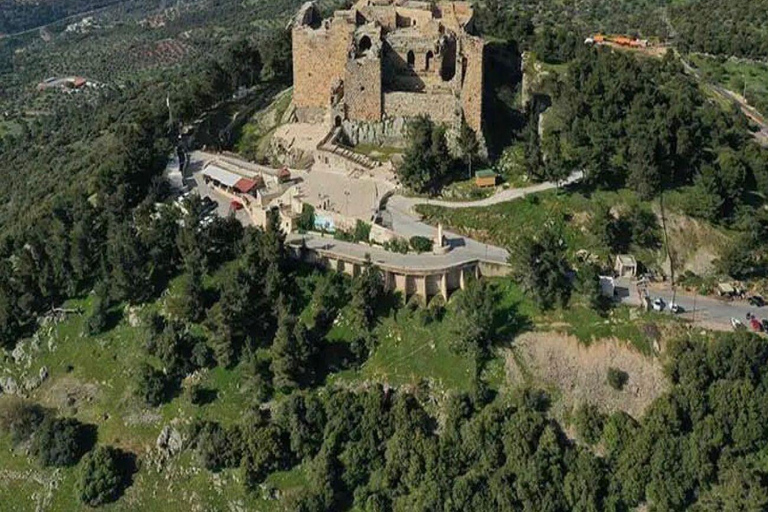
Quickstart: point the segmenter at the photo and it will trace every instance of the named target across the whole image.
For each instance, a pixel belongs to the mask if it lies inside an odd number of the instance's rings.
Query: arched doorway
[[[434,55],[432,51],[428,51],[426,55],[425,62],[425,71],[429,71],[431,67],[431,63],[434,57]]]
[[[445,81],[449,81],[453,79],[456,73],[456,68],[457,50],[455,41],[448,41],[442,53],[441,79]]]
[[[358,53],[362,53],[369,50],[372,46],[372,42],[369,36],[365,35],[359,40],[358,45]]]
[[[415,65],[415,55],[413,51],[412,50],[407,53],[407,63],[410,68],[413,68]]]
[[[337,115],[335,118],[334,123],[335,127],[341,127],[342,123],[342,119],[341,116]]]

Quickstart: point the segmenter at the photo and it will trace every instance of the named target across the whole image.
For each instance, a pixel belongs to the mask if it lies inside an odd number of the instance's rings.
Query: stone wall
[[[431,118],[434,122],[453,125],[460,116],[460,107],[455,97],[451,94],[400,92],[390,92],[384,94],[384,111],[388,117],[415,117],[421,115],[425,115]]]
[[[344,134],[352,145],[367,144],[398,147],[406,145],[407,120],[401,116],[397,118],[385,118],[380,122],[364,122],[348,120],[342,123]]]
[[[483,91],[484,59],[484,43],[481,39],[472,37],[461,38],[462,60],[458,65],[460,71],[463,75],[463,83],[461,97],[464,114],[467,123],[478,135],[482,134]]]
[[[382,114],[382,90],[381,59],[374,57],[365,57],[348,61],[344,86],[344,96],[347,107],[347,115],[349,119],[364,121],[380,121]]]
[[[355,25],[347,22],[345,18],[338,17],[330,20],[325,20],[319,28],[303,25],[294,26],[292,37],[294,83],[293,102],[297,110],[297,116],[301,117],[304,110],[321,108],[327,110],[330,106],[331,89],[335,81],[344,79],[349,52],[353,47]]]

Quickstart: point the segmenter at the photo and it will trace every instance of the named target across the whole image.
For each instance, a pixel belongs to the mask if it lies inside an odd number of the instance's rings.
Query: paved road
[[[660,297],[665,301],[665,310],[658,314],[672,314],[668,309],[673,300],[685,310],[679,316],[695,325],[720,330],[732,330],[730,318],[737,318],[747,326],[746,313],[752,313],[761,319],[768,318],[768,307],[756,308],[750,305],[744,300],[736,300],[732,301],[710,297],[691,294],[686,292],[678,291],[674,294],[669,285],[662,286],[657,285],[648,290],[652,299]],[[623,298],[621,303],[638,306],[640,302],[636,288],[632,287],[629,296]]]
[[[412,207],[420,204],[444,207],[457,209],[460,208],[483,207],[490,206],[519,199],[531,194],[537,193],[553,189],[559,186],[566,186],[583,179],[584,173],[580,171],[576,171],[563,182],[558,184],[550,182],[545,182],[521,188],[510,188],[499,192],[488,198],[472,201],[454,201],[436,200],[425,198],[396,196],[396,200],[399,208]]]
[[[459,202],[436,200],[395,195],[389,198],[384,205],[384,218],[389,227],[397,233],[405,237],[422,236],[435,239],[437,232],[436,228],[421,221],[418,214],[414,210],[415,206],[423,204],[453,208],[460,208],[483,207],[519,199],[528,195],[556,188],[557,184],[546,182],[528,187],[507,189],[500,192],[489,198],[475,201]],[[476,259],[498,263],[506,263],[509,255],[506,249],[492,245],[482,243],[451,232],[446,231],[444,235],[454,251],[470,254]],[[575,172],[561,186],[573,183],[583,178],[583,172]]]

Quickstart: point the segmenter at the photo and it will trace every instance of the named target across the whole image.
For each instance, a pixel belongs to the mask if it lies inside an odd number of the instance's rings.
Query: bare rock
[[[10,377],[2,377],[0,380],[0,390],[4,393],[13,395],[18,393],[18,384],[14,378]]]
[[[162,430],[156,441],[156,447],[168,456],[172,456],[180,452],[183,446],[183,439],[180,432],[176,428],[166,425]]]
[[[141,309],[137,307],[132,307],[128,306],[125,311],[126,315],[125,316],[128,322],[131,327],[139,327],[141,324],[141,319],[139,314]]]

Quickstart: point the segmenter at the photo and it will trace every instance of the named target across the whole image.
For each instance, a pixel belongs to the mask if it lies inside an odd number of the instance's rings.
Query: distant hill
[[[103,7],[109,5],[118,3],[122,0],[43,0],[39,1],[19,0],[0,0],[0,34],[12,34],[54,22],[63,18]]]

